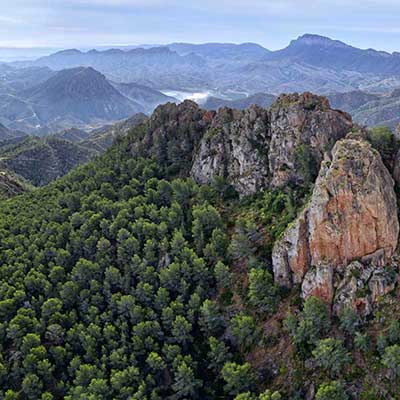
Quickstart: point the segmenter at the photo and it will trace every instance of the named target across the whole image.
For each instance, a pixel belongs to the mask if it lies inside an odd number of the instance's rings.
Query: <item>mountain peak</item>
[[[305,34],[301,36],[300,36],[295,40],[292,41],[290,45],[301,45],[314,46],[335,47],[351,47],[346,44],[338,40],[334,40],[328,37],[322,36],[315,34]]]
[[[52,55],[68,55],[66,56],[79,55],[83,53],[80,50],[76,49],[67,49],[55,53]]]

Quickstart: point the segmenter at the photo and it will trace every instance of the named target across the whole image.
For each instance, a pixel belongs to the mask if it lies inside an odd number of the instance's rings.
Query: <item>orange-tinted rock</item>
[[[336,143],[331,157],[324,160],[309,204],[292,226],[287,230],[282,239],[275,244],[273,252],[273,263],[275,280],[282,285],[290,286],[294,283],[303,282],[304,277],[313,266],[329,265],[333,272],[341,270],[354,260],[359,260],[371,254],[379,254],[381,266],[390,259],[394,252],[398,242],[399,226],[397,215],[397,206],[393,180],[383,163],[379,154],[363,139],[347,138]],[[308,276],[304,296],[315,294],[327,301],[332,298],[333,284],[328,274],[321,274],[313,280]]]
[[[399,229],[396,198],[393,187],[394,182],[377,152],[366,142],[362,140],[347,139],[338,142],[334,149],[332,161],[325,162],[319,175],[308,211],[309,241],[309,249],[311,257],[311,264],[316,265],[327,260],[334,266],[345,265],[354,260],[383,249],[386,259],[391,257],[397,245]]]

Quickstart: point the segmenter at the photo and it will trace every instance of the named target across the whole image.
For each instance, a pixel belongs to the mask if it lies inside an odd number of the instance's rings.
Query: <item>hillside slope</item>
[[[29,136],[24,137],[17,141],[7,142],[0,142],[0,161],[7,169],[24,178],[35,186],[42,186],[64,175],[78,165],[88,162],[96,153],[83,146],[64,140],[55,137],[41,138]]]
[[[2,318],[0,396],[5,398],[134,399],[276,400],[281,399],[396,399],[398,391],[398,355],[400,351],[399,257],[395,251],[399,232],[394,171],[400,164],[388,166],[381,159],[400,160],[399,144],[393,136],[371,134],[355,128],[348,114],[330,108],[327,99],[306,93],[280,96],[269,110],[254,106],[247,110],[222,109],[218,112],[205,111],[192,102],[160,106],[149,119],[117,139],[112,147],[103,155],[45,187],[0,203],[0,310]],[[333,236],[335,247],[326,245]]]

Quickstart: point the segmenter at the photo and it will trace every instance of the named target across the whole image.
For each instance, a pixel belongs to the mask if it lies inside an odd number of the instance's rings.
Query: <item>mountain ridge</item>
[[[392,77],[391,87],[400,86],[400,55],[394,51],[392,54],[371,49],[364,50],[320,35],[305,34],[290,42],[288,46],[280,50],[270,51],[255,43],[232,44],[216,43],[193,44],[187,43],[173,43],[155,47],[134,48],[125,50],[115,49],[101,51],[95,50],[84,52],[73,50],[38,59],[33,65],[57,69],[74,67],[78,65],[92,66],[116,82],[135,82],[161,90],[216,89],[223,92],[242,91],[251,94],[259,92],[267,92],[277,95],[283,92],[304,91],[311,91],[323,94],[339,91],[361,90],[367,87],[384,88],[388,77]],[[125,68],[120,67],[122,62]]]

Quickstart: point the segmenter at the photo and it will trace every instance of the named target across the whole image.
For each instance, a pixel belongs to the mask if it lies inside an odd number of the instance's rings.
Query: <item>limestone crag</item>
[[[210,183],[214,176],[223,176],[242,195],[254,194],[261,189],[284,186],[289,183],[301,184],[310,179],[309,164],[317,172],[325,151],[331,149],[337,140],[344,137],[352,127],[352,121],[349,115],[330,108],[329,103],[325,98],[308,93],[280,96],[269,110],[254,106],[244,111],[233,110],[226,108],[220,109],[214,117],[209,129],[202,138],[191,169],[192,176],[200,183]]]
[[[346,267],[351,263],[358,260],[364,265],[372,265],[373,271],[385,267],[390,261],[398,243],[399,227],[394,182],[377,151],[361,137],[353,136],[336,142],[330,156],[325,157],[309,203],[306,208],[275,245],[273,251],[273,268],[276,282],[289,287],[297,283],[302,284],[303,297],[316,295],[329,303],[333,300],[335,290],[334,282],[342,273],[344,281],[338,284],[338,294],[341,287],[358,286],[350,279],[346,278]],[[372,272],[363,283],[371,283],[371,290],[380,293],[386,290],[382,287],[387,283],[384,279],[375,284],[377,274]]]
[[[202,184],[210,183],[215,176],[223,176],[240,194],[252,194],[269,186],[268,154],[269,140],[268,111],[257,106],[251,106],[248,110],[242,111],[225,108],[220,109],[213,120],[211,126],[202,139],[191,170],[192,175],[196,181]]]
[[[326,98],[307,93],[280,96],[270,109],[252,106],[246,110],[238,110],[222,108],[217,111],[204,111],[193,101],[185,101],[178,105],[170,103],[158,107],[146,124],[142,135],[132,146],[132,152],[139,155],[155,157],[159,162],[169,167],[171,173],[185,176],[189,174],[200,184],[210,184],[215,177],[221,177],[234,187],[241,196],[249,195],[268,188],[284,186],[289,183],[301,184],[313,180],[316,175],[310,178],[309,163],[317,172],[325,150],[329,150],[337,140],[344,137],[352,126],[351,117],[347,114],[330,108]]]
[[[325,151],[331,150],[336,141],[344,137],[352,127],[351,117],[347,114],[330,108],[327,98],[316,96],[310,93],[281,95],[273,105],[270,112],[270,121],[271,141],[269,151],[269,168],[271,172],[271,185],[276,188],[291,182],[301,183],[305,179],[304,162],[301,158],[309,157],[308,163],[314,166],[313,172],[317,173]]]

